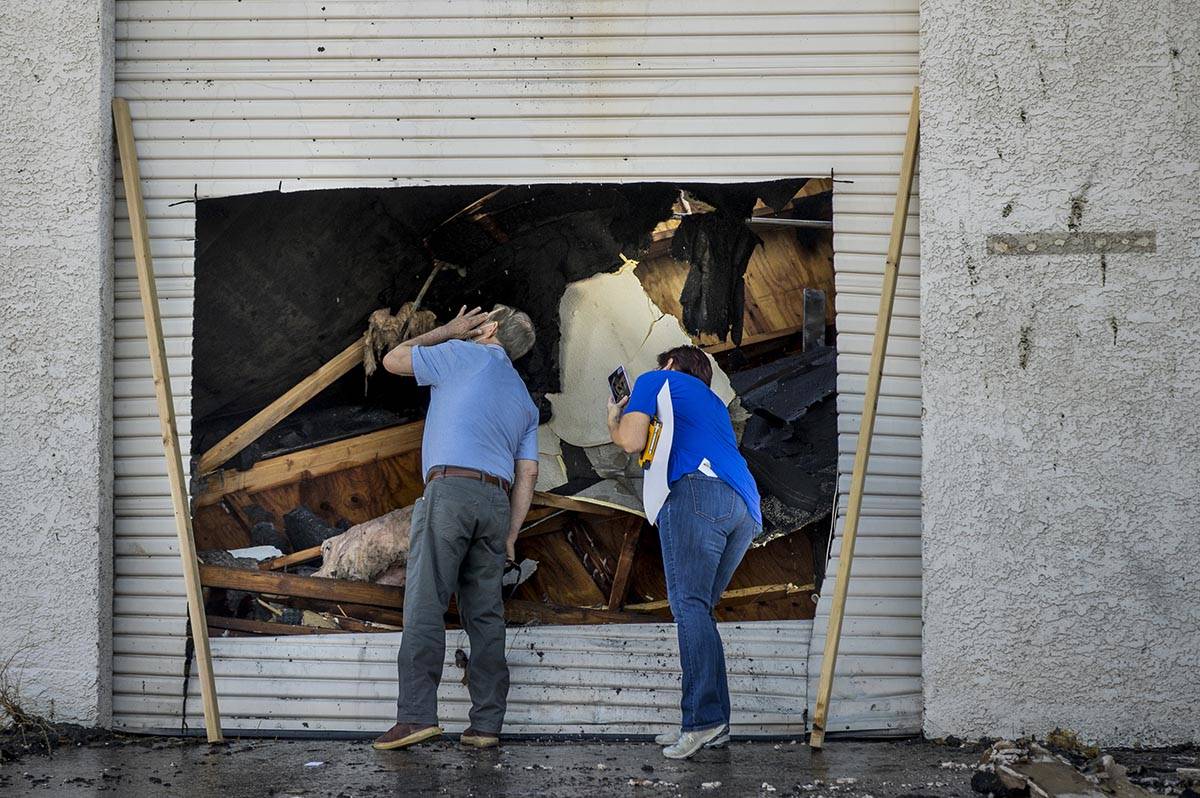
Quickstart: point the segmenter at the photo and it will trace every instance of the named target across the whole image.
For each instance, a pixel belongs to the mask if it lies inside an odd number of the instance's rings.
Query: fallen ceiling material
[[[409,505],[352,527],[342,534],[327,539],[321,543],[322,565],[313,576],[373,582],[400,587],[404,586],[409,546],[413,506]]]

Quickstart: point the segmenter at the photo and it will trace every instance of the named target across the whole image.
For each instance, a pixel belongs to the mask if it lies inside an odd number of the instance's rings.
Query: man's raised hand
[[[469,312],[464,304],[457,316],[444,326],[449,337],[455,339],[469,340],[477,336],[478,330],[487,320],[489,314],[477,307]]]

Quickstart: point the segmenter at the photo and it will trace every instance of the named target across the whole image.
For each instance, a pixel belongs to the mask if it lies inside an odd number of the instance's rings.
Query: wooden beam
[[[240,491],[225,495],[221,504],[240,524],[245,530],[248,536],[251,534],[254,523],[248,512],[250,506],[253,502],[245,492]]]
[[[827,625],[825,644],[813,716],[810,747],[820,749],[823,745],[858,526],[889,333],[913,179],[916,168],[919,137],[919,88],[913,88],[905,146],[902,158],[887,258],[884,266],[879,308],[867,378],[840,552],[837,577]]]
[[[255,634],[280,636],[285,635],[307,635],[328,633],[339,634],[348,630],[323,628],[249,619],[209,616],[208,625],[210,629],[235,631]]]
[[[563,606],[532,601],[511,599],[505,602],[505,617],[508,622],[523,624],[533,623],[550,624],[593,624],[658,622],[661,620],[650,616],[601,609]]]
[[[261,561],[258,567],[262,570],[272,571],[282,569],[300,563],[307,562],[322,556],[322,545],[313,547],[294,552],[290,554]]]
[[[634,561],[644,522],[642,518],[635,518],[628,521],[613,577],[611,590],[606,609],[621,611],[628,593]]]
[[[333,602],[345,602],[390,608],[403,608],[404,592],[402,588],[365,582],[277,573],[272,571],[258,571],[201,564],[200,569],[201,582],[206,587],[226,588],[264,594],[310,598]]]
[[[261,461],[246,471],[227,469],[197,479],[195,485],[197,489],[193,504],[197,508],[216,503],[228,494],[238,491],[254,493],[381,460],[419,449],[424,429],[424,421],[413,423],[374,432]]]
[[[369,621],[364,621],[344,615],[331,613],[330,617],[343,631],[378,633],[393,632],[402,630],[402,625],[385,624]]]
[[[622,512],[632,515],[637,514],[627,510],[619,510],[615,508],[575,498],[541,491],[536,491],[533,496],[532,502],[533,506],[543,506],[574,511],[594,515],[610,517]]]
[[[336,618],[348,618],[355,621],[383,625],[390,629],[400,629],[403,625],[402,609],[385,609],[377,607],[340,601],[335,602],[301,597],[283,596],[273,600],[281,604],[302,609],[307,609],[317,612],[328,613]]]
[[[363,361],[364,340],[360,338],[280,397],[257,413],[198,458],[195,471],[202,475],[220,466],[312,398]]]
[[[127,102],[121,98],[114,98],[112,105],[124,190],[132,234],[137,276],[151,363],[157,405],[184,581],[208,742],[219,742],[223,739],[211,659],[206,619],[183,468],[151,254],[146,213],[143,200],[134,135]]]
[[[758,602],[773,601],[805,594],[815,589],[815,584],[796,585],[791,583],[784,583],[726,590],[715,607],[722,608]],[[654,601],[625,605],[625,611],[642,612],[651,612],[669,609],[669,600],[663,599]]]
[[[553,515],[543,518],[525,526],[520,531],[518,540],[525,540],[543,535],[560,532],[570,523],[574,520],[574,515],[568,511],[558,510]]]
[[[565,540],[578,558],[580,563],[602,596],[608,596],[612,592],[614,564],[610,554],[597,543],[591,526],[585,518],[579,517],[576,522],[567,526]]]
[[[527,512],[525,520],[525,525],[530,526],[535,523],[555,515],[561,514],[562,511],[555,508],[546,507],[532,508]]]
[[[402,626],[402,616],[394,610],[378,609],[383,606],[390,606],[401,609],[403,589],[356,582],[286,575],[261,574],[267,576],[297,581],[273,585],[277,595],[287,596],[283,603],[331,613],[336,616],[344,615],[359,620]],[[526,600],[511,599],[505,602],[505,614],[508,621],[514,623],[581,624],[653,622],[657,619],[650,616],[585,607],[571,607]],[[384,605],[378,596],[372,596],[375,606],[327,597],[333,591],[322,584],[314,589],[313,582],[350,585],[394,591],[400,595],[397,603]],[[237,574],[245,574],[252,578],[260,576],[251,571],[203,565],[207,585],[210,568],[233,573],[219,575],[220,585],[237,589],[259,591],[260,585],[248,586],[249,580],[240,579]],[[457,614],[456,604],[452,598],[446,614],[453,616]],[[327,595],[320,597],[298,595],[319,591]],[[262,592],[272,592],[263,588]],[[280,588],[288,590],[285,594]]]

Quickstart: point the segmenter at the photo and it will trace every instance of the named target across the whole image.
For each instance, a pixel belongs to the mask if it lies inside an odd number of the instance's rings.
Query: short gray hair
[[[495,335],[511,360],[515,361],[529,352],[532,348],[536,339],[534,327],[528,314],[498,303],[488,315],[488,321],[497,322],[498,326]]]

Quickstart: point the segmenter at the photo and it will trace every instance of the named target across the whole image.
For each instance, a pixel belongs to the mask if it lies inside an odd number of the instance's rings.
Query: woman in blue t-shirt
[[[730,705],[723,648],[712,611],[762,524],[759,494],[746,462],[740,454],[725,403],[711,390],[712,367],[708,356],[696,346],[681,346],[658,355],[659,370],[640,375],[629,398],[619,403],[609,402],[608,425],[613,442],[629,453],[643,450],[651,421],[658,411],[658,397],[664,384],[668,384],[674,424],[667,471],[670,492],[657,518],[670,606],[676,621],[682,668],[682,729],[658,736],[667,758],[688,758],[702,747],[723,745],[729,738]]]

